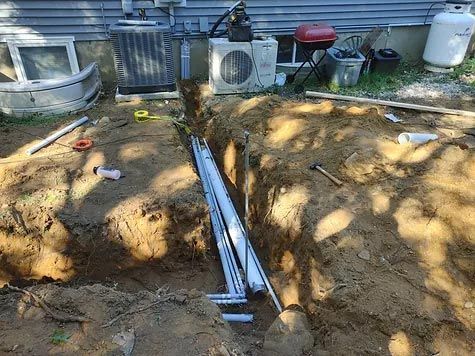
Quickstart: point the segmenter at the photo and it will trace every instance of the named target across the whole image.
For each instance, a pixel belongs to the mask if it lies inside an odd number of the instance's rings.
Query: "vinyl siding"
[[[340,30],[365,27],[369,28],[376,25],[397,25],[422,23],[430,6],[434,1],[416,0],[399,1],[395,0],[285,0],[249,0],[247,11],[252,19],[255,32],[265,32],[277,34],[290,34],[300,23],[326,22]],[[78,40],[102,40],[107,38],[104,29],[104,20],[107,26],[123,18],[120,0],[86,1],[52,0],[8,0],[0,2],[0,41],[3,36],[17,34],[72,35]],[[203,0],[187,0],[187,7],[175,7],[176,33],[183,33],[183,21],[191,20],[193,32],[198,32],[199,17],[208,17],[209,27],[235,1]],[[154,20],[168,22],[168,16],[156,9],[152,0],[134,2],[135,9],[133,19],[138,19],[137,9],[146,8],[149,20]],[[436,5],[428,19],[430,23],[433,14],[439,13],[443,6]]]

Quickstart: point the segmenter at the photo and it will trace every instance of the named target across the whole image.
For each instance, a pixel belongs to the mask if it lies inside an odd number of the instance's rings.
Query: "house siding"
[[[370,28],[376,25],[407,25],[423,23],[428,10],[433,1],[417,0],[334,0],[330,1],[316,0],[254,0],[248,2],[247,12],[251,16],[255,33],[291,34],[299,23],[326,22],[341,31],[348,30]],[[52,0],[13,0],[0,2],[0,40],[6,36],[17,34],[73,35],[77,41],[102,40],[107,38],[104,23],[108,26],[123,18],[120,0],[86,1]],[[201,0],[187,0],[187,7],[175,7],[176,33],[183,33],[184,21],[191,21],[193,32],[199,32],[199,17],[208,17],[209,27],[235,1]],[[136,1],[134,3],[134,19],[138,19],[137,12],[138,8],[145,8],[149,20],[168,22],[168,16],[153,6],[153,1]],[[440,4],[432,9],[428,21],[443,8]]]

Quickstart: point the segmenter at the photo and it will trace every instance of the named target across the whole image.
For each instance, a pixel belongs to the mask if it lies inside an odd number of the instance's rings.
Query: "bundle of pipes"
[[[243,227],[222,179],[206,140],[201,144],[198,138],[192,136],[192,146],[198,170],[203,186],[206,199],[210,209],[211,221],[219,252],[228,289],[228,294],[211,294],[207,296],[218,304],[238,304],[246,302],[245,295],[245,287],[242,281],[239,270],[231,245],[232,242],[241,265],[247,271],[246,280],[253,293],[269,292],[279,312],[283,311],[280,304],[264,271],[252,247],[248,241]]]

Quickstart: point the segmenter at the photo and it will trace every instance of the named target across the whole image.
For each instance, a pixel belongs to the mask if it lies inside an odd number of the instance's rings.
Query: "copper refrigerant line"
[[[204,189],[205,197],[209,207],[212,227],[221,261],[228,292],[224,294],[208,294],[209,298],[217,304],[243,304],[247,302],[246,293],[246,286],[254,293],[262,293],[269,292],[278,311],[282,312],[282,308],[262,267],[248,239],[247,227],[248,203],[248,181],[247,177],[249,166],[249,133],[245,132],[246,191],[245,222],[246,229],[244,228],[235,209],[218,169],[210,149],[206,141],[193,136],[191,137],[193,150],[199,175]],[[248,314],[223,314],[223,318],[228,321],[251,322],[254,316]],[[244,270],[244,283],[236,260],[239,260],[241,266]]]

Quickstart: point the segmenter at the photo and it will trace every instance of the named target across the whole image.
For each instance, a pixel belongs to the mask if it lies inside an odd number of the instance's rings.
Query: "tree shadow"
[[[170,284],[176,288],[187,287],[214,290],[223,281],[218,262],[209,251],[209,223],[201,186],[193,167],[190,156],[171,122],[161,121],[138,123],[133,121],[133,111],[144,108],[151,113],[167,113],[178,109],[178,103],[166,105],[159,102],[116,104],[109,98],[87,114],[94,119],[107,115],[110,122],[102,128],[88,127],[74,132],[68,141],[90,136],[96,145],[92,150],[70,156],[22,162],[12,169],[13,174],[23,171],[24,179],[4,185],[6,218],[1,230],[3,237],[3,261],[8,275],[18,278],[40,278],[44,275],[70,283],[86,283],[96,280],[121,282],[124,288],[134,289],[146,287],[155,288],[156,284]],[[103,180],[92,173],[92,168],[97,165],[111,166],[121,170],[124,177],[116,181]],[[13,207],[23,215],[28,231],[22,231],[11,215]],[[53,154],[58,148],[50,147],[44,152]],[[55,202],[48,204],[48,196],[53,196]],[[25,263],[33,267],[26,270],[21,268]]]
[[[469,168],[473,161],[473,152],[459,158],[461,150],[456,146],[434,143],[416,149],[410,148],[395,156],[396,143],[386,147],[380,145],[407,127],[386,123],[376,109],[334,108],[328,101],[319,104],[282,101],[269,95],[248,100],[233,98],[224,101],[210,99],[203,111],[211,118],[206,131],[235,202],[242,204],[243,188],[242,129],[251,130],[251,237],[262,259],[273,270],[271,279],[284,305],[299,304],[306,308],[316,337],[316,350],[328,350],[332,353],[388,353],[406,349],[416,354],[452,350],[466,353],[473,346],[474,326],[470,320],[471,310],[464,310],[464,301],[474,300],[472,295],[474,266],[467,259],[475,249],[471,235],[473,231],[468,212],[462,217],[440,208],[456,195],[454,209],[472,211],[473,195],[463,196],[466,191],[451,192],[458,184],[436,174],[428,185],[432,175],[451,157],[458,157],[451,176],[474,181]],[[360,174],[344,169],[345,159],[362,146],[370,148],[370,155],[362,155],[364,163],[373,165],[372,171]],[[320,158],[330,172],[343,176],[345,186],[338,188],[323,176],[308,170],[310,157]],[[465,254],[458,263],[454,262],[464,250]],[[377,131],[381,137],[371,140]],[[464,351],[456,348],[462,343]]]

